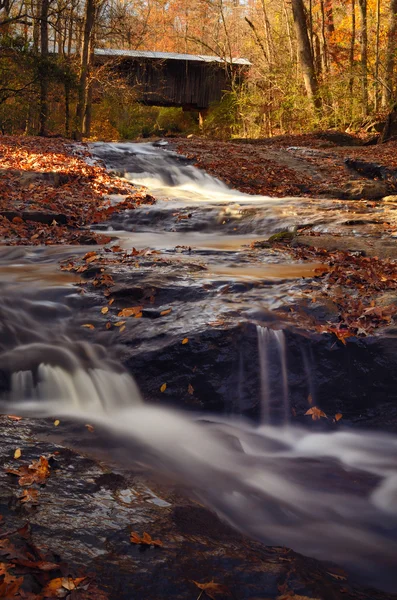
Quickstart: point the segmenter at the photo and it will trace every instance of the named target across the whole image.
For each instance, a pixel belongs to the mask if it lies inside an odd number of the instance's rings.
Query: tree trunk
[[[368,114],[368,40],[367,17],[367,0],[358,0],[360,9],[360,20],[361,56],[361,72],[362,94],[362,113],[365,118]]]
[[[87,83],[89,67],[90,49],[91,41],[95,19],[95,0],[86,0],[85,18],[81,57],[80,75],[78,89],[78,99],[76,111],[75,125],[74,138],[80,140],[82,137],[84,117],[86,109],[87,89]]]
[[[47,133],[48,107],[48,89],[49,85],[48,76],[48,22],[49,0],[41,0],[40,21],[40,47],[41,59],[40,68],[40,97],[39,120],[39,135],[44,137]]]
[[[292,7],[294,23],[297,39],[299,60],[302,71],[307,94],[313,103],[315,109],[320,109],[322,104],[319,95],[318,82],[315,73],[312,54],[309,37],[303,0],[292,0]]]
[[[389,140],[397,138],[397,103],[393,107],[386,120],[385,126],[379,138],[378,143],[383,143]]]
[[[397,0],[390,0],[390,13],[387,40],[385,75],[384,85],[382,97],[382,105],[385,107],[389,106],[393,98],[393,81],[395,62],[397,27]]]
[[[349,87],[350,118],[353,119],[353,102],[354,98],[353,94],[354,90],[354,54],[356,38],[356,20],[355,11],[356,7],[355,0],[351,0],[351,16],[352,20],[351,39],[350,43],[349,64],[350,68]]]
[[[380,29],[381,19],[380,4],[380,0],[376,0],[376,30],[375,53],[375,71],[374,94],[374,110],[376,114],[379,108],[379,76],[380,54]]]

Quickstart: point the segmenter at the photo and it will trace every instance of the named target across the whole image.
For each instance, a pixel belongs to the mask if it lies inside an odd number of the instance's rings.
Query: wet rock
[[[343,192],[349,199],[380,199],[387,195],[391,187],[386,182],[380,181],[356,181],[352,180],[343,185]]]
[[[149,598],[153,600],[196,598],[200,592],[193,581],[201,583],[212,581],[226,586],[235,597],[244,600],[259,598],[279,599],[281,593],[306,598],[359,600],[364,597],[374,600],[395,600],[397,595],[363,587],[356,583],[356,578],[333,564],[305,557],[284,547],[270,547],[251,540],[234,530],[214,513],[177,491],[149,480],[144,475],[131,472],[126,468],[116,472],[94,458],[87,458],[54,442],[39,440],[47,434],[50,438],[49,424],[43,421],[25,420],[15,423],[3,417],[1,421],[2,439],[0,453],[5,464],[11,462],[15,447],[20,446],[25,462],[57,451],[57,469],[52,469],[45,487],[40,488],[38,505],[33,509],[18,510],[13,500],[20,492],[16,479],[0,470],[0,513],[6,517],[1,529],[10,532],[13,547],[30,554],[30,563],[23,567],[25,591],[41,592],[38,583],[56,576],[89,577],[87,593],[102,600],[129,600],[133,598]],[[50,574],[33,577],[32,554],[45,550],[45,557],[60,567]],[[160,548],[130,544],[131,530],[141,535],[145,531],[164,543]],[[6,548],[2,561],[9,561]],[[18,531],[28,520],[29,526]]]

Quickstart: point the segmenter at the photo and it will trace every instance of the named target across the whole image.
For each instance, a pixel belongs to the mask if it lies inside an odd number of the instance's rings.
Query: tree
[[[393,98],[393,82],[395,61],[397,30],[397,0],[390,0],[390,12],[387,36],[387,40],[385,74],[382,98],[382,105],[385,107],[390,106]]]
[[[313,57],[307,27],[305,10],[303,0],[292,0],[292,6],[293,16],[297,40],[299,60],[304,80],[306,91],[308,96],[312,101],[315,108],[320,110],[322,103],[319,94],[318,81],[315,73]]]
[[[74,135],[75,139],[81,139],[83,132],[83,127],[88,95],[88,83],[89,65],[91,54],[91,45],[95,21],[96,7],[96,0],[86,0],[85,16],[84,23],[84,29],[81,54],[81,60],[80,73],[78,87],[78,99],[76,111],[75,126]]]
[[[48,104],[48,95],[49,75],[48,71],[49,67],[48,56],[48,24],[49,0],[41,0],[40,15],[40,52],[41,56],[40,65],[40,98],[39,121],[39,135],[43,136],[47,134]]]
[[[362,113],[365,118],[368,113],[368,41],[367,18],[367,0],[358,0],[360,11],[360,32],[361,54],[361,74],[362,96]]]

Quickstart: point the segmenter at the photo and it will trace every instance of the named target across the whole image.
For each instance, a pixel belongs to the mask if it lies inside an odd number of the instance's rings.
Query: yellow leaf
[[[95,329],[95,326],[91,324],[87,323],[88,324],[83,324],[82,327],[90,329]]]
[[[107,314],[109,310],[108,306],[106,306],[102,308],[101,311],[102,314]]]
[[[166,392],[165,391],[167,387],[167,384],[165,383],[163,383],[160,388],[161,393],[162,392]]]
[[[189,339],[188,338],[184,338],[182,341],[183,346],[184,345],[188,343],[189,341]]]
[[[123,332],[126,328],[126,326],[124,325],[122,325],[119,330],[121,334],[121,332]]]
[[[342,419],[343,416],[342,413],[339,413],[335,414],[335,419],[337,422],[341,419]]]
[[[117,322],[114,324],[116,327],[120,327],[124,325],[127,322],[125,321],[121,321]]]
[[[161,317],[162,316],[165,316],[171,313],[172,309],[170,308],[168,309],[167,309],[163,311],[160,312]]]
[[[54,426],[59,426],[60,422],[61,421],[57,419],[57,420],[54,421]]]
[[[20,448],[17,448],[14,453],[14,457],[15,459],[19,459],[20,458],[22,453]]]

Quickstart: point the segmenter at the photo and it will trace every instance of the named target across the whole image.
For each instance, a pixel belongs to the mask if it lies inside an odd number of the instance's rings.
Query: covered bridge
[[[95,49],[94,54],[96,65],[112,60],[118,73],[124,75],[137,92],[137,101],[154,106],[181,107],[185,110],[205,111],[212,103],[220,101],[224,92],[230,87],[227,71],[231,69],[238,80],[242,79],[250,64],[248,60],[241,58],[233,59],[231,63],[214,56],[197,55],[131,50],[101,49]]]

